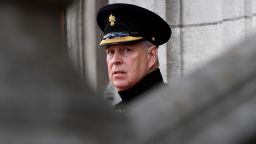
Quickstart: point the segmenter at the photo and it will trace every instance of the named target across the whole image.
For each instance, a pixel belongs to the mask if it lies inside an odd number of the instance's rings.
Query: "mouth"
[[[124,74],[126,73],[123,71],[115,71],[114,70],[113,75]]]

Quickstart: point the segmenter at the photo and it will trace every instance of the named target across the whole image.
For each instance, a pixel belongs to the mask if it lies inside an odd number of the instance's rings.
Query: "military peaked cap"
[[[153,12],[141,7],[129,4],[115,3],[117,4],[110,4],[103,7],[98,11],[97,16],[97,22],[104,34],[103,35],[99,46],[103,46],[113,44],[118,44],[136,41],[145,39],[153,43],[158,46],[163,44],[167,42],[171,36],[171,29],[167,22],[158,15]]]

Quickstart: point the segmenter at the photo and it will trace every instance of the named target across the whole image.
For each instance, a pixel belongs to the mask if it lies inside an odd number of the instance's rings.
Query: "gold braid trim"
[[[143,39],[143,37],[138,37],[130,36],[127,36],[123,37],[119,37],[110,39],[102,40],[99,45],[99,46],[103,46],[109,44],[114,44],[118,43],[127,42],[138,40]]]

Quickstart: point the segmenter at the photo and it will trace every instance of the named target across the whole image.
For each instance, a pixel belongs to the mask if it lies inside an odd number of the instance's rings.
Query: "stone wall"
[[[255,21],[256,15],[256,6],[255,1],[251,0],[211,0],[207,1],[201,0],[194,1],[184,0],[176,1],[178,0],[167,0],[167,19],[173,30],[173,35],[169,43],[168,52],[168,57],[170,58],[167,65],[168,69],[168,75],[171,79],[184,74],[188,73],[201,66],[227,49],[231,45],[249,35],[256,29],[256,25]]]
[[[70,57],[76,68],[81,74],[81,78],[89,81],[90,87],[100,94],[102,94],[107,84],[107,73],[105,64],[104,51],[101,49],[97,48],[97,44],[100,39],[100,32],[97,26],[96,21],[96,10],[100,7],[107,4],[106,0],[89,1],[81,0],[76,0],[73,4],[68,7],[66,11],[66,36],[69,52]]]

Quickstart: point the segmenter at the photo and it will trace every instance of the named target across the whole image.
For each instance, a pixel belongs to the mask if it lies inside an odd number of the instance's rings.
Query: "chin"
[[[120,84],[114,84],[114,87],[119,91],[123,91],[128,89],[130,87],[128,85]]]
[[[126,87],[116,87],[117,91],[123,91],[129,89]]]

